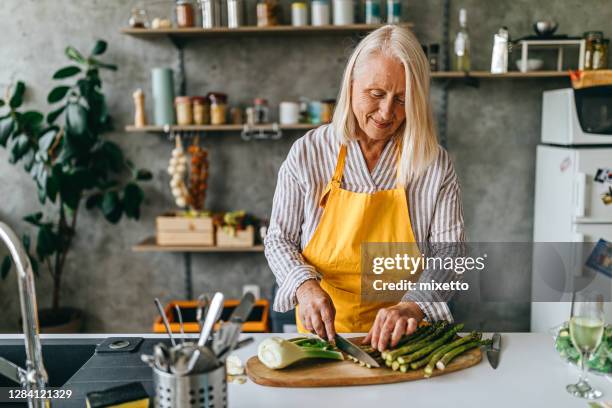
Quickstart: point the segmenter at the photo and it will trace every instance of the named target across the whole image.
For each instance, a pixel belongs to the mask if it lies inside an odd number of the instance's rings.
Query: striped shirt
[[[339,139],[335,137],[332,126],[324,125],[307,133],[294,143],[285,161],[280,167],[269,226],[265,241],[265,254],[279,286],[273,306],[276,311],[287,312],[296,306],[296,290],[305,280],[321,278],[314,267],[306,262],[301,253],[311,239],[320,220],[323,210],[319,205],[319,200],[335,169],[340,147]],[[464,225],[459,183],[448,153],[440,146],[438,155],[421,176],[407,186],[406,191],[410,217],[416,242],[420,245],[427,244],[464,242]],[[357,141],[352,139],[347,145],[347,152],[341,188],[354,192],[369,193],[396,188],[396,141],[387,143],[375,167],[370,173]],[[453,294],[449,292],[422,292],[410,291],[401,300],[417,302],[429,321],[453,319],[447,304]],[[420,280],[429,281],[435,276],[436,281],[449,281],[455,273],[425,270],[421,276]],[[428,256],[442,256],[444,248],[433,254],[429,251]]]

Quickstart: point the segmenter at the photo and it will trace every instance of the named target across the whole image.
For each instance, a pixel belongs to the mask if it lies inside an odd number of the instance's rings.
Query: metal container
[[[202,28],[210,28],[219,27],[221,24],[221,11],[220,0],[200,0],[200,6],[202,13]]]
[[[227,0],[227,23],[229,28],[237,28],[243,25],[243,0]]]
[[[176,407],[187,408],[195,407],[200,408],[220,408],[227,407],[227,386],[225,364],[213,371],[185,376],[179,376],[153,368],[153,377],[155,389],[155,408],[174,408]]]

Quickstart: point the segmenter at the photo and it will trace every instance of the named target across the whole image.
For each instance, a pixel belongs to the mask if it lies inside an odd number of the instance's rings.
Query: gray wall
[[[133,161],[154,171],[155,180],[146,186],[146,202],[140,223],[124,219],[119,226],[111,226],[100,217],[83,212],[79,222],[77,244],[68,258],[63,291],[63,304],[78,306],[87,312],[87,332],[149,331],[154,312],[151,299],[156,295],[164,300],[181,297],[183,291],[182,257],[177,254],[132,254],[131,245],[154,232],[154,216],[173,207],[165,170],[172,145],[161,137],[149,134],[126,134],[120,130],[132,121],[132,90],[139,87],[149,91],[150,67],[174,65],[175,52],[168,40],[150,41],[120,35],[119,30],[125,25],[132,3],[117,0],[59,1],[5,0],[0,11],[3,28],[0,56],[0,86],[3,90],[12,80],[23,79],[29,86],[27,102],[39,108],[52,84],[50,77],[55,69],[66,63],[62,50],[68,44],[87,50],[99,36],[110,42],[106,58],[120,66],[118,73],[105,75],[105,90],[118,131],[109,136],[121,145]],[[541,91],[568,85],[561,79],[483,80],[477,90],[458,83],[451,84],[448,127],[449,145],[462,184],[468,238],[473,241],[523,241],[531,240],[535,146],[539,137]],[[267,97],[273,106],[283,99],[300,97],[334,98],[345,60],[353,43],[348,37],[294,36],[192,41],[185,54],[190,95],[219,90],[229,93],[231,103],[247,104],[254,96]],[[279,141],[243,143],[236,134],[212,135],[203,142],[211,151],[211,181],[207,205],[213,209],[246,209],[262,217],[268,217],[278,168],[299,132],[291,132]],[[530,33],[532,20],[552,16],[560,22],[560,32],[577,35],[588,29],[607,30],[612,13],[612,8],[606,0],[588,1],[486,1],[469,0],[452,2],[453,33],[458,7],[463,4],[468,10],[474,69],[488,70],[493,32],[505,24],[515,38]],[[258,283],[268,293],[274,279],[261,254],[239,254],[228,257],[212,254],[194,255],[195,291],[220,289],[230,296],[238,296],[243,283]],[[23,169],[8,164],[6,150],[0,149],[0,218],[21,233],[29,230],[20,217],[39,209],[33,182]],[[466,305],[458,309],[458,318],[469,320],[473,326],[513,330],[528,329],[529,310],[525,305]],[[440,42],[441,22],[441,1],[404,1],[405,18],[416,23],[415,30],[424,43]],[[13,274],[0,285],[0,331],[17,331],[18,304]],[[45,273],[36,281],[41,307],[50,304],[50,280]],[[435,82],[433,96],[436,104],[439,96],[440,82]]]

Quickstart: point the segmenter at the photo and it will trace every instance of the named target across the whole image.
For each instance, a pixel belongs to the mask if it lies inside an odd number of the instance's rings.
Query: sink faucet
[[[23,329],[26,351],[26,365],[25,370],[19,369],[21,384],[35,395],[37,390],[44,390],[48,381],[48,376],[43,363],[39,332],[38,313],[33,271],[29,258],[21,242],[10,228],[0,221],[0,238],[6,245],[9,251],[17,272],[18,285]],[[47,401],[43,399],[29,399],[29,407],[47,407]]]

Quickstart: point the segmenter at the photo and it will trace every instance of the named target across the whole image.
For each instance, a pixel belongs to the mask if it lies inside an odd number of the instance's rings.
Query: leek
[[[343,360],[344,358],[341,352],[330,349],[331,345],[327,342],[319,340],[308,342],[301,339],[295,341],[291,341],[278,337],[271,337],[261,342],[258,348],[258,357],[261,362],[269,368],[274,369],[281,369],[286,367],[299,361],[311,358],[318,358],[338,360]],[[303,344],[303,346],[298,345]]]

